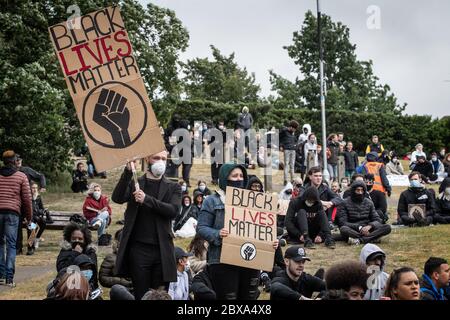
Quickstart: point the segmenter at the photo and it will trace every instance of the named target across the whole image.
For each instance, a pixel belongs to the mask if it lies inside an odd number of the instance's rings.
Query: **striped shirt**
[[[4,176],[0,174],[0,213],[3,211],[12,211],[20,215],[22,211],[23,211],[27,220],[30,221],[32,216],[31,192],[27,176],[23,173],[18,171],[13,174],[9,176]]]

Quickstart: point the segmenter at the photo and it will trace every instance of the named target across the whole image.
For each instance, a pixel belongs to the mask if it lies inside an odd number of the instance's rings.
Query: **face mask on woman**
[[[415,188],[420,189],[418,188],[423,188],[423,186],[419,180],[411,180],[410,184],[411,188]]]
[[[186,185],[182,185],[181,187],[182,191],[183,192],[187,191],[187,186]]]
[[[233,181],[231,180],[227,180],[227,186],[231,186],[230,187],[243,189],[244,187],[244,180]]]
[[[99,200],[101,196],[101,192],[99,191],[94,191],[93,194],[94,199]]]
[[[88,270],[82,270],[81,272],[85,277],[89,282],[90,280],[91,279],[93,275],[93,271],[90,269]]]
[[[199,189],[201,192],[205,191],[206,187],[206,185],[201,185],[200,184]]]

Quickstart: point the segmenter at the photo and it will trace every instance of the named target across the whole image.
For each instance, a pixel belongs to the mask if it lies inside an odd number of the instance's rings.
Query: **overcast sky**
[[[375,75],[379,77],[381,83],[389,85],[401,104],[408,103],[407,114],[429,114],[439,117],[450,114],[450,20],[448,16],[450,9],[450,0],[321,0],[322,12],[330,16],[335,21],[340,21],[350,28],[350,39],[357,47],[356,52],[359,60],[373,59]],[[268,70],[272,69],[277,73],[291,80],[299,75],[299,70],[282,47],[292,43],[292,33],[300,29],[305,13],[309,9],[316,13],[316,0],[153,0],[154,4],[172,9],[188,30],[190,35],[189,48],[182,56],[182,60],[198,57],[211,57],[210,43],[214,45],[227,55],[235,52],[237,62],[255,74],[257,83],[261,86],[261,95],[266,96],[271,93]],[[367,20],[373,17],[373,11],[366,13],[370,5],[376,5],[380,11],[380,29],[367,28]],[[143,4],[147,4],[149,0],[139,0]]]

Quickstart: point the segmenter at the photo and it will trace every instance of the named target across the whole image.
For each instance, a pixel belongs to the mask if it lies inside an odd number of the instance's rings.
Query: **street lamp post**
[[[322,138],[323,144],[322,148],[323,156],[323,179],[329,182],[330,176],[328,171],[326,149],[327,149],[326,124],[325,106],[324,83],[323,58],[322,38],[321,33],[321,17],[320,0],[317,0],[317,12],[318,34],[319,51],[320,67],[320,98],[321,110],[322,132]]]

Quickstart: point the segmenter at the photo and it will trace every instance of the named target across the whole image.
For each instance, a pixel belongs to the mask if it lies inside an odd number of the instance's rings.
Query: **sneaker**
[[[335,242],[332,238],[328,238],[326,239],[325,240],[325,246],[331,249],[335,249]]]
[[[354,238],[349,237],[348,242],[349,245],[353,245],[357,246],[361,244],[361,243],[360,239]]]
[[[53,224],[54,222],[52,218],[50,217],[52,216],[50,216],[46,218],[46,224]]]
[[[11,288],[15,288],[16,287],[16,283],[12,280],[6,280],[6,284],[5,285]]]
[[[99,229],[101,225],[101,221],[96,221],[92,226],[94,230],[98,230]]]
[[[305,241],[304,246],[305,248],[314,249],[315,245],[314,247],[314,244],[311,239],[307,238]]]
[[[42,240],[38,238],[36,238],[34,242],[34,249],[38,249],[39,247],[39,242]]]
[[[27,251],[26,255],[29,256],[34,254],[34,249],[33,248],[29,248]]]

